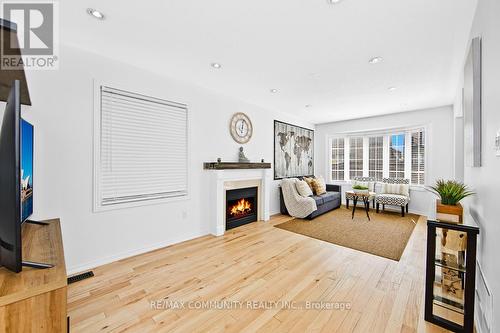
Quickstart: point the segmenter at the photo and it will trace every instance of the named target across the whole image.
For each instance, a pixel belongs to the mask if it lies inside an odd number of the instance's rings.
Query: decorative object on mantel
[[[466,185],[456,181],[450,180],[446,181],[441,179],[436,181],[436,185],[427,188],[441,199],[437,199],[436,210],[437,215],[436,218],[440,220],[455,223],[462,223],[463,219],[463,208],[459,202],[464,198],[476,193],[470,191]]]
[[[285,178],[309,176],[314,175],[314,130],[313,130],[274,120],[274,180]]]
[[[239,158],[238,156],[239,163],[250,163],[249,159],[245,156],[243,147],[240,147],[239,150]]]
[[[214,170],[237,169],[270,169],[271,167],[271,163],[254,163],[250,162],[248,163],[230,162],[204,162],[203,166],[205,170]]]
[[[217,158],[217,162],[220,163],[221,163],[222,159],[221,158]]]
[[[230,133],[232,137],[237,143],[244,144],[248,142],[251,138],[253,133],[253,126],[248,116],[244,113],[238,112],[233,115],[230,122]]]
[[[264,163],[264,159],[262,157],[261,162],[262,163]]]

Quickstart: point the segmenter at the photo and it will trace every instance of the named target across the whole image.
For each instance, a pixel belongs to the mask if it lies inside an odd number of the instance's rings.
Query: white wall
[[[441,178],[449,179],[453,177],[453,110],[451,105],[437,108],[393,114],[317,125],[315,134],[316,140],[316,172],[328,178],[329,166],[328,137],[335,134],[362,131],[372,131],[388,129],[421,126],[426,126],[427,130],[426,147],[427,158],[426,175],[426,184],[432,184],[436,179]],[[411,201],[409,207],[411,212],[425,215],[432,219],[435,215],[435,196],[422,188],[411,186]],[[350,185],[344,183],[344,188],[350,189]]]
[[[476,219],[481,228],[479,238],[479,260],[493,296],[493,327],[490,332],[500,332],[500,306],[497,301],[500,296],[500,266],[498,256],[500,252],[500,226],[498,192],[500,185],[500,157],[495,156],[494,145],[496,132],[500,130],[500,96],[499,92],[500,82],[500,2],[496,0],[479,0],[470,37],[482,36],[482,167],[474,168],[465,166],[464,171],[465,183],[474,189],[477,194],[466,201],[466,206]],[[457,109],[461,106],[457,105]]]
[[[211,171],[204,171],[201,164],[205,161],[214,161],[219,157],[226,161],[236,161],[239,145],[230,138],[228,126],[231,115],[236,112],[246,112],[254,124],[253,138],[245,147],[246,156],[255,162],[263,158],[268,162],[273,162],[273,120],[277,119],[312,128],[311,124],[280,113],[262,109],[194,86],[156,75],[128,65],[74,48],[62,47],[60,69],[56,71],[32,71],[27,73],[33,106],[24,108],[23,116],[35,124],[35,172],[34,176],[35,200],[35,218],[61,217],[67,267],[71,273],[147,250],[204,235],[209,233],[209,225],[206,213],[208,209],[207,175]],[[96,213],[92,211],[92,180],[93,82],[94,78],[157,97],[188,103],[190,115],[190,200]],[[280,212],[276,181],[271,192],[271,214]]]

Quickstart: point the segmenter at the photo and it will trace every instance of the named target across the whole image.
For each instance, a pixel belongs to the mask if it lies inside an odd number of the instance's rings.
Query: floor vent
[[[67,281],[69,285],[70,284],[86,279],[93,277],[94,275],[93,271],[89,271],[84,273],[83,273],[69,277],[68,277]]]

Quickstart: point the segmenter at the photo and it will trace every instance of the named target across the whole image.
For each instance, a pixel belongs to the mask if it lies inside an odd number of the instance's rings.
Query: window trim
[[[349,178],[349,164],[346,157],[349,152],[349,137],[362,136],[367,140],[372,136],[383,136],[383,178],[389,178],[389,147],[390,143],[389,136],[396,133],[405,133],[405,179],[410,179],[410,187],[414,189],[424,188],[426,184],[415,184],[411,183],[411,132],[422,129],[425,133],[424,159],[425,167],[425,181],[432,179],[431,174],[431,170],[429,162],[429,157],[431,153],[431,149],[429,143],[432,139],[432,133],[430,124],[423,124],[419,125],[414,125],[406,127],[398,127],[359,131],[348,131],[331,134],[326,136],[328,163],[327,167],[328,181],[332,183],[338,183],[347,184],[351,182]],[[344,180],[333,180],[331,173],[331,144],[333,138],[344,138],[345,142],[344,165],[345,163]],[[368,172],[368,165],[365,164],[363,172]],[[368,156],[369,152],[367,149],[364,149],[364,155]],[[410,144],[410,149],[406,149],[407,144]],[[409,168],[407,165],[409,162]]]
[[[115,82],[109,82],[96,78],[92,79],[93,90],[93,129],[92,127],[93,153],[92,165],[93,173],[93,187],[92,191],[93,195],[92,201],[94,213],[138,207],[163,204],[182,201],[190,201],[192,191],[191,176],[191,123],[191,113],[188,106],[187,111],[187,124],[186,128],[187,142],[187,178],[186,182],[187,194],[183,196],[176,196],[140,201],[136,201],[126,202],[114,205],[102,205],[100,194],[100,177],[101,133],[101,86],[113,87],[115,89],[133,92],[136,94],[147,96],[156,96],[156,98],[162,98],[162,92],[158,91],[153,92],[140,90],[134,85],[132,86]],[[188,105],[188,104],[176,97],[177,101],[172,103]],[[163,99],[169,100],[167,97]]]

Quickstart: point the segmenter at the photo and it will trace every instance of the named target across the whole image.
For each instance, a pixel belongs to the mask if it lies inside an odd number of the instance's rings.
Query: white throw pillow
[[[409,196],[410,186],[409,184],[400,184],[401,188],[400,186],[400,194],[408,197]]]
[[[398,195],[409,196],[409,184],[392,184],[384,183],[382,189],[382,193],[387,194],[394,194]]]
[[[304,197],[308,197],[313,195],[313,193],[310,187],[307,182],[302,180],[299,180],[295,182],[296,189],[300,196]]]

